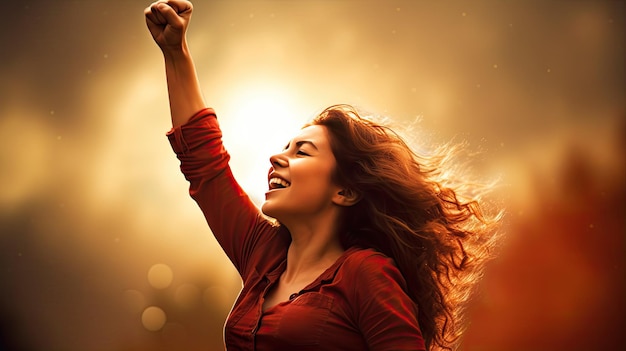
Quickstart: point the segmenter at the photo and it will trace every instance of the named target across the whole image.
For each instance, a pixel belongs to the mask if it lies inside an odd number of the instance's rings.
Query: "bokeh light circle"
[[[148,274],[148,280],[151,286],[156,289],[164,289],[170,286],[172,282],[173,278],[173,273],[171,269],[168,265],[164,264],[155,264],[149,269]]]
[[[156,306],[150,306],[143,311],[142,316],[142,323],[145,329],[152,331],[157,331],[161,329],[166,324],[167,318],[165,312],[160,308]]]

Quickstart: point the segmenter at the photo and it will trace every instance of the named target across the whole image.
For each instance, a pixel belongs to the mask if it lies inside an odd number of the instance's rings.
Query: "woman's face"
[[[312,125],[302,129],[300,133],[290,141],[283,152],[270,157],[271,166],[268,176],[269,189],[265,195],[266,200],[262,206],[262,211],[267,215],[285,223],[291,220],[299,220],[316,217],[328,209],[334,206],[332,197],[342,189],[333,183],[332,176],[336,163],[335,157],[332,152],[326,127],[318,125]]]

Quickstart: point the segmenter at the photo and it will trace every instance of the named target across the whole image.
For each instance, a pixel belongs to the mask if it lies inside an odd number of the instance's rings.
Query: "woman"
[[[271,157],[266,198],[260,212],[235,181],[228,165],[229,157],[221,142],[221,134],[214,110],[206,107],[184,36],[192,13],[191,2],[179,0],[164,0],[153,3],[145,11],[148,28],[164,55],[173,127],[168,136],[190,186],[190,194],[197,201],[218,241],[241,275],[244,285],[225,325],[225,343],[228,350],[416,350],[451,349],[460,334],[460,310],[492,239],[492,223],[483,219],[476,202],[460,202],[453,191],[434,181],[436,170],[427,168],[401,139],[389,129],[361,117],[349,106],[333,106],[325,110],[290,141],[282,152]]]

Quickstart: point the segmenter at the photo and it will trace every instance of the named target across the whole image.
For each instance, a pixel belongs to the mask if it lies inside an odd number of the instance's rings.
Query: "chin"
[[[273,219],[278,222],[281,220],[277,217],[280,217],[278,211],[274,208],[266,201],[261,206],[261,211],[264,215]]]
[[[261,212],[265,215],[274,218],[273,212],[270,204],[266,201],[261,205]]]

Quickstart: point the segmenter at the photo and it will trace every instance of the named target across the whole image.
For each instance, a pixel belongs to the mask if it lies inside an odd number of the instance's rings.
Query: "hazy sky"
[[[296,129],[329,104],[349,103],[385,117],[402,129],[418,150],[451,140],[468,142],[470,153],[480,152],[471,162],[478,176],[488,179],[500,177],[511,223],[525,223],[524,214],[541,215],[547,196],[562,197],[563,177],[571,176],[574,188],[582,171],[601,187],[591,193],[593,199],[617,197],[622,204],[625,147],[624,1],[334,1],[328,0],[224,1],[197,1],[188,36],[207,102],[218,112],[236,176],[255,201],[262,200],[269,154],[280,149]],[[164,135],[170,125],[162,57],[144,25],[144,1],[15,1],[4,5],[0,36],[0,262],[2,337],[8,345],[27,345],[30,349],[97,350],[159,350],[187,335],[189,350],[220,347],[221,326],[240,285],[236,276],[213,239],[200,212],[187,195],[187,185]],[[512,335],[482,345],[496,351],[519,340]],[[622,244],[622,237],[610,230],[606,236]],[[152,323],[141,318],[151,311],[157,314]],[[155,306],[167,314],[161,325],[159,311],[148,306]]]

